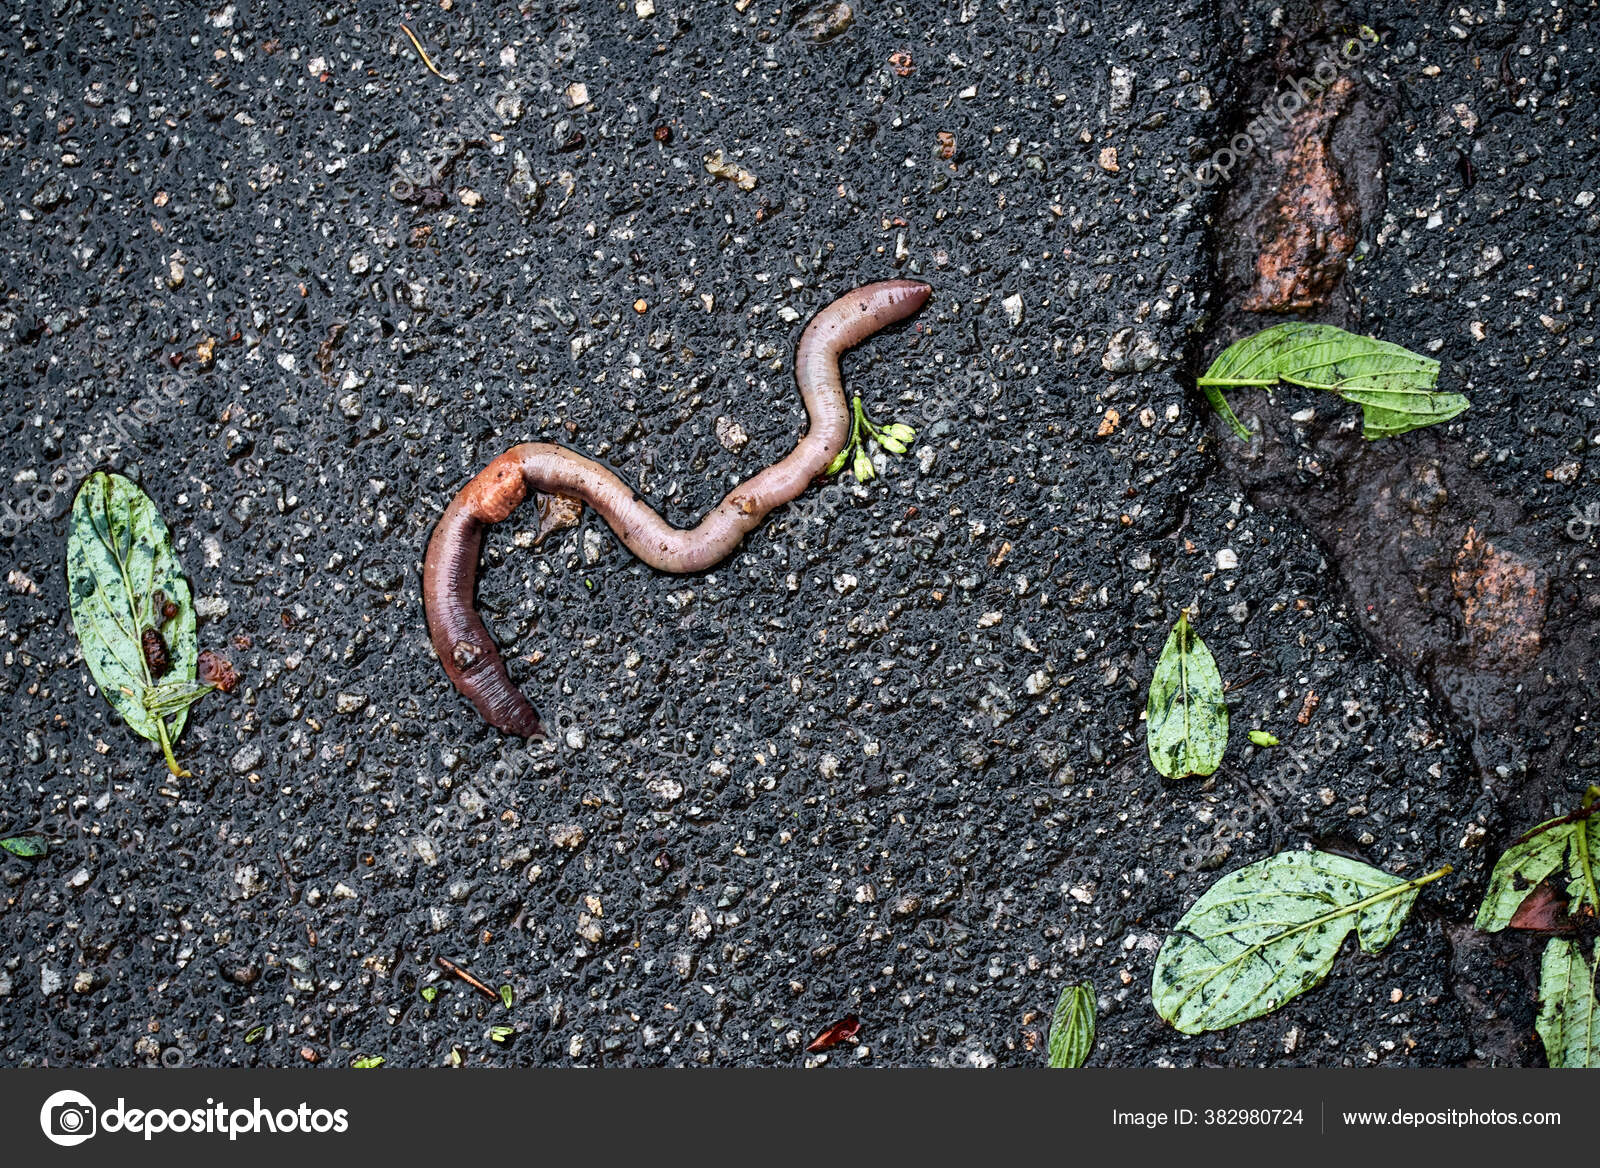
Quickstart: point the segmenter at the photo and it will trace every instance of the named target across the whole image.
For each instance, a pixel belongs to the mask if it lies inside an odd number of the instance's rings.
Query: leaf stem
[[[1587,825],[1580,824],[1574,832],[1574,856],[1577,862],[1591,910],[1600,917],[1600,893],[1597,888],[1593,862],[1589,849]],[[1600,788],[1591,786],[1585,796],[1582,809],[1592,813],[1600,804]],[[1596,960],[1597,976],[1600,976],[1600,958]]]
[[[181,766],[176,760],[165,723],[165,716],[157,715],[155,719],[159,740],[169,772],[175,777],[184,778],[191,777],[191,772]]]

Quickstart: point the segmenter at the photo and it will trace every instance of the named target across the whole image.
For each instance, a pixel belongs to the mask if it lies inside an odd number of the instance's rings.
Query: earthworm
[[[507,733],[536,739],[546,736],[536,710],[512,683],[498,649],[474,607],[475,581],[484,526],[502,521],[532,492],[541,518],[535,543],[556,530],[576,524],[584,504],[593,508],[631,552],[653,568],[672,573],[700,572],[723,560],[773,509],[796,498],[847,445],[851,419],[840,372],[840,355],[870,335],[917,312],[933,291],[929,285],[907,279],[864,284],[820,310],[802,332],[795,353],[795,376],[809,418],[808,430],[789,454],[738,485],[693,528],[679,529],[669,524],[610,469],[569,449],[548,443],[519,444],[497,457],[462,488],[445,510],[431,536],[423,568],[424,607],[433,646],[453,684],[491,725]]]

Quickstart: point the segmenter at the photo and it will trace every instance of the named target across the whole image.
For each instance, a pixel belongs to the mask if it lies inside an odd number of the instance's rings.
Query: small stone
[[[565,94],[570,107],[575,108],[588,104],[589,98],[587,87],[583,82],[574,82],[567,87]]]
[[[356,891],[342,882],[337,882],[333,888],[332,895],[335,899],[348,900],[353,900],[358,899],[358,895]]]
[[[1232,549],[1225,548],[1218,551],[1216,555],[1216,564],[1219,570],[1235,570],[1238,566],[1238,557]]]
[[[639,19],[647,19],[654,15],[655,11],[655,6],[653,0],[635,0],[634,8],[636,15]]]
[[[40,976],[40,986],[42,995],[49,996],[59,991],[63,986],[64,982],[61,974],[49,966],[42,966]]]
[[[1114,408],[1108,407],[1097,429],[1096,437],[1104,438],[1115,432],[1119,425],[1121,420],[1119,412]]]
[[[575,849],[581,845],[585,838],[585,832],[581,825],[574,823],[553,825],[549,830],[549,837],[554,845],[567,849]]]
[[[1038,670],[1028,675],[1024,682],[1024,690],[1031,696],[1038,696],[1049,688],[1050,681],[1049,674],[1044,670]]]
[[[859,582],[857,577],[847,572],[834,576],[833,585],[836,592],[841,595],[847,594],[855,589]]]
[[[469,208],[478,206],[482,204],[483,200],[482,196],[476,191],[469,188],[463,188],[458,191],[458,198],[461,203]]]
[[[668,805],[677,802],[684,794],[684,786],[675,780],[659,778],[650,780],[646,784],[646,790],[653,797]]]
[[[81,867],[72,874],[67,881],[68,886],[76,891],[80,891],[88,885],[92,878],[85,868]]]
[[[580,751],[585,749],[587,740],[585,731],[580,727],[575,726],[568,729],[564,736],[564,741],[569,750]]]
[[[749,441],[748,435],[738,422],[724,416],[716,418],[715,431],[720,444],[727,450],[735,453],[742,449]]]
[[[341,714],[351,714],[361,711],[367,704],[368,699],[364,694],[339,692],[336,697],[336,711]]]
[[[95,987],[95,979],[92,973],[86,970],[77,973],[74,979],[72,988],[73,992],[80,995],[90,993]]]
[[[1110,71],[1110,110],[1115,111],[1122,111],[1130,108],[1133,99],[1135,76],[1131,70],[1120,66],[1113,66]]]
[[[1126,327],[1113,334],[1102,357],[1102,367],[1109,372],[1117,373],[1133,371],[1143,372],[1161,361],[1160,349],[1155,340],[1148,334]]]
[[[349,271],[353,274],[360,275],[370,270],[370,257],[364,253],[355,253],[348,260]]]
[[[1101,168],[1109,172],[1118,172],[1120,168],[1118,162],[1117,147],[1109,146],[1100,150],[1097,161]]]
[[[794,35],[801,39],[820,44],[831,40],[843,33],[854,23],[855,15],[851,4],[840,1],[831,3],[825,1],[807,8],[794,25]]]
[[[1024,319],[1024,304],[1020,294],[1013,293],[1002,300],[1002,305],[1010,325],[1014,328],[1021,325]]]
[[[260,761],[262,757],[262,749],[254,743],[244,745],[235,752],[230,761],[231,768],[240,773],[246,773],[255,767]]]

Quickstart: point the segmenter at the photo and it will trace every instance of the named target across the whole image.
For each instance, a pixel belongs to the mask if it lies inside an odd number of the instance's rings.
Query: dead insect
[[[168,648],[159,631],[153,627],[147,627],[141,635],[141,646],[146,665],[153,679],[159,679],[171,670],[171,660]]]
[[[160,615],[159,623],[163,625],[177,616],[179,611],[179,606],[173,601],[167,598],[163,590],[157,589],[152,594],[151,610]]]
[[[231,693],[238,684],[239,674],[228,660],[209,650],[202,650],[199,654],[197,664],[200,680],[214,686],[223,693]]]

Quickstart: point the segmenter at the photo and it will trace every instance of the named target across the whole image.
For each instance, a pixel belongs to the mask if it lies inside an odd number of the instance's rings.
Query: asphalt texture
[[[0,1063],[7,1065],[512,1065],[1038,1065],[1060,988],[1091,979],[1100,1003],[1095,1065],[1535,1065],[1532,937],[1469,937],[1489,864],[1541,808],[1571,807],[1600,764],[1588,722],[1593,674],[1554,676],[1538,730],[1494,740],[1411,662],[1404,636],[1456,637],[1446,621],[1374,624],[1348,509],[1302,502],[1357,499],[1360,475],[1320,482],[1304,450],[1266,496],[1192,382],[1236,321],[1221,183],[1198,191],[1181,177],[1229,141],[1299,50],[1375,29],[1381,40],[1352,70],[1373,110],[1362,250],[1330,319],[1434,355],[1473,408],[1437,432],[1389,440],[1390,458],[1437,457],[1507,507],[1576,625],[1586,629],[1600,505],[1593,276],[1600,233],[1600,13],[1591,5],[1008,4],[781,6],[776,3],[436,4],[379,12],[351,3],[97,6],[60,0],[0,17],[0,219],[5,247],[0,325],[3,611],[0,621],[0,830],[48,835],[45,859],[0,861]],[[641,568],[594,517],[535,550],[524,514],[486,540],[481,607],[554,738],[526,747],[485,727],[433,659],[421,611],[419,564],[433,520],[465,479],[512,442],[560,441],[607,461],[680,525],[789,448],[805,421],[788,363],[805,319],[854,284],[901,275],[933,283],[929,307],[850,356],[845,379],[875,417],[915,425],[918,441],[866,485],[814,487],[710,574],[676,578]],[[1160,1022],[1148,992],[1156,949],[1185,908],[1221,873],[1288,847],[1337,849],[1402,875],[1451,864],[1383,955],[1344,951],[1326,983],[1256,1022],[1193,1038]],[[138,478],[163,510],[196,593],[202,645],[230,659],[242,683],[197,705],[177,750],[194,777],[176,781],[92,689],[67,613],[64,514],[82,471],[103,464]],[[1154,657],[1186,604],[1230,684],[1230,754],[1212,780],[1162,781],[1147,761],[1142,713]],[[1281,426],[1304,409],[1341,424],[1354,409],[1289,393],[1240,408]],[[823,1055],[804,1048],[846,1014],[861,1030]],[[442,956],[513,999],[510,1010],[438,967]],[[756,185],[708,174],[716,150]]]

